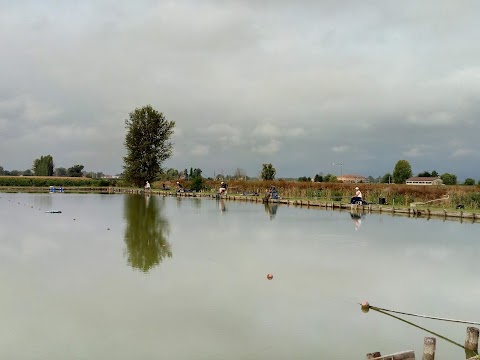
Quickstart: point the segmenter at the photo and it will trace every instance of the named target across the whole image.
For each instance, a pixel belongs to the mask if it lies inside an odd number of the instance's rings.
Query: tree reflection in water
[[[169,221],[162,215],[163,201],[165,199],[148,195],[128,195],[125,197],[124,214],[126,222],[126,226],[124,238],[126,246],[125,253],[129,265],[144,272],[147,272],[157,265],[166,257],[172,257],[170,245],[167,240],[169,232]]]

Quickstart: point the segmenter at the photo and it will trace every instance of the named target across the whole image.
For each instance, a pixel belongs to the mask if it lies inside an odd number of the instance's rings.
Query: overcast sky
[[[480,25],[480,1],[333,1],[246,0],[242,1],[142,1],[118,0],[48,1],[0,0],[0,165],[7,170],[27,170],[40,155],[52,155],[56,167],[85,166],[85,170],[116,174],[123,170],[125,120],[134,108],[149,104],[175,122],[174,155],[163,166],[179,169],[200,167],[206,177],[218,173],[233,174],[236,168],[244,169],[249,176],[257,176],[263,163],[273,163],[279,177],[312,176],[317,173],[345,173],[378,176],[392,171],[396,162],[402,158],[410,161],[414,175],[425,170],[456,174],[460,180],[469,177],[480,179]]]

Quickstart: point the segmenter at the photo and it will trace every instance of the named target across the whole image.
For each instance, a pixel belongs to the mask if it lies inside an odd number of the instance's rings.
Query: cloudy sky
[[[179,169],[200,167],[206,177],[221,172],[231,174],[239,167],[254,177],[260,172],[262,163],[273,163],[279,177],[312,176],[317,173],[352,173],[375,177],[391,171],[400,158],[410,161],[414,174],[425,170],[454,173],[461,179],[467,177],[480,178],[480,81],[480,1],[379,1],[193,0],[164,1],[94,0],[74,1],[0,0],[0,165],[7,170],[31,168],[34,159],[50,153],[57,168],[83,164],[86,170],[115,174],[122,171],[125,133],[124,121],[134,108],[149,104],[175,122],[174,155],[163,166]]]

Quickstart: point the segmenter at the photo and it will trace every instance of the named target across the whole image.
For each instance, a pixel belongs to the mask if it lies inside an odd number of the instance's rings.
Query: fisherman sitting
[[[177,185],[176,186],[177,192],[184,192],[185,190],[182,184],[178,181],[176,183]]]
[[[275,186],[271,185],[273,186],[271,186],[269,191],[272,199],[278,199],[278,193],[275,187]]]
[[[226,194],[228,186],[225,182],[222,181],[219,189],[219,195],[221,196],[222,194]]]
[[[358,187],[355,187],[356,192],[354,197],[351,198],[351,204],[355,204],[362,203],[362,194]]]

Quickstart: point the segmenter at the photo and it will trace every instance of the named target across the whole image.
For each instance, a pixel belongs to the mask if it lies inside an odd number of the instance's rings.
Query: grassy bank
[[[272,181],[228,181],[230,194],[251,194],[256,193],[262,197],[271,185],[275,186],[281,198],[348,202],[355,192],[354,188],[358,185],[362,191],[364,199],[372,203],[378,203],[379,198],[385,198],[386,202],[398,206],[408,206],[412,203],[427,203],[429,207],[454,208],[461,203],[467,209],[475,210],[480,208],[480,186],[417,186],[394,184],[356,184],[334,183],[318,183],[276,180]],[[33,188],[42,188],[51,186],[71,188],[92,187],[128,187],[121,181],[116,179],[110,180],[72,177],[0,176],[0,189],[28,187]],[[209,192],[214,192],[218,189],[220,181],[203,180],[203,190]],[[162,183],[174,191],[175,187],[175,181],[159,181],[152,184],[152,189],[162,189]],[[180,181],[188,189],[191,185],[190,181]],[[440,201],[434,201],[438,199],[445,199]]]
[[[395,204],[395,206],[408,206],[412,203],[427,203],[431,207],[454,208],[460,204],[469,209],[480,209],[480,186],[417,186],[398,184],[356,184],[334,183],[321,183],[286,181],[229,181],[229,194],[246,194],[257,193],[262,197],[271,185],[275,186],[280,196],[284,198],[294,199],[319,200],[348,202],[355,192],[355,186],[359,186],[363,194],[364,199],[372,203],[378,203],[379,198],[384,198],[388,204]],[[220,181],[205,181],[205,190],[214,191],[219,187]],[[154,188],[161,188],[163,182],[157,182],[153,184]],[[174,182],[169,182],[165,184],[171,188],[176,187]],[[181,182],[188,188],[189,182]],[[440,201],[434,201],[438,199],[445,199]]]

